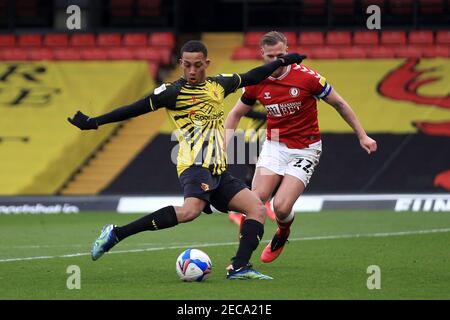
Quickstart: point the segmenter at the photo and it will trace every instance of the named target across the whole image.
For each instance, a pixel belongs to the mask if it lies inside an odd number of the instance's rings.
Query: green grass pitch
[[[110,212],[63,215],[0,215],[0,299],[182,299],[263,299],[297,300],[302,299],[450,299],[450,213],[425,213],[378,211],[326,211],[318,213],[297,213],[290,239],[281,257],[270,265],[259,262],[259,255],[275,230],[275,222],[268,220],[263,240],[251,259],[256,269],[275,278],[271,281],[230,281],[225,279],[225,269],[237,247],[237,227],[229,222],[225,214],[203,215],[194,221],[168,230],[141,233],[120,243],[98,261],[91,261],[89,251],[102,226],[107,223],[126,224],[141,215],[123,215]],[[181,251],[189,247],[198,248],[208,253],[212,260],[213,268],[210,278],[203,283],[184,283],[178,279],[175,270],[175,261]],[[381,273],[381,289],[367,289],[367,268],[371,265],[379,265]],[[69,276],[66,269],[71,265],[78,265],[81,271],[81,289],[68,290],[66,283]]]

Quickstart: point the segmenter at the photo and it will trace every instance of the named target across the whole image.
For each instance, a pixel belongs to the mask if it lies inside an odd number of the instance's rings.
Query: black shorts
[[[239,192],[247,187],[244,182],[234,177],[227,171],[217,176],[212,175],[209,169],[199,166],[192,166],[184,171],[179,178],[182,189],[183,187],[184,198],[192,197],[204,200],[213,206],[218,210],[222,212],[228,212],[229,210],[228,205],[231,199]],[[208,204],[203,211],[207,213],[212,213],[211,209]]]

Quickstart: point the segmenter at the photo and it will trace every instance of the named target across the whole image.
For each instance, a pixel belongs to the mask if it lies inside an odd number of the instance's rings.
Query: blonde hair
[[[280,42],[287,46],[287,39],[283,33],[275,31],[270,31],[263,36],[260,41],[260,46],[262,47],[265,45],[271,45],[269,46],[275,45]]]

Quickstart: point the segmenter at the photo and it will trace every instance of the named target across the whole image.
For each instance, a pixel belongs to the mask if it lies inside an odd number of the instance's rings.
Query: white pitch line
[[[31,249],[52,248],[66,248],[70,247],[79,248],[85,247],[90,245],[82,244],[77,244],[57,245],[47,245],[44,244],[40,245],[16,245],[10,246],[4,245],[0,245],[0,250],[1,248],[5,248],[12,249],[10,248],[23,249]],[[124,246],[151,246],[164,245],[164,243],[141,243],[137,244],[127,244]],[[180,244],[185,244],[182,242],[178,242],[179,245]],[[173,243],[173,244],[177,244],[178,243]]]
[[[289,241],[306,241],[321,240],[342,239],[368,237],[387,237],[394,236],[415,235],[437,233],[443,233],[450,232],[450,228],[441,228],[439,229],[417,230],[410,231],[388,232],[383,232],[363,234],[345,234],[339,235],[319,236],[296,238],[289,239]],[[222,242],[220,243],[188,244],[182,245],[159,247],[138,249],[122,250],[115,250],[108,253],[109,254],[134,253],[140,252],[157,251],[175,249],[182,249],[192,247],[209,247],[233,245],[237,245],[239,242]],[[27,261],[34,260],[39,260],[61,258],[67,258],[83,256],[88,256],[91,254],[89,253],[77,253],[61,255],[47,256],[41,256],[17,258],[0,259],[0,263],[7,262]],[[262,241],[262,243],[268,243],[268,241]]]
[[[0,248],[8,248],[27,249],[31,249],[50,248],[58,248],[77,247],[84,247],[87,245],[77,244],[69,244],[67,245],[22,245],[8,246],[4,245],[0,246]]]

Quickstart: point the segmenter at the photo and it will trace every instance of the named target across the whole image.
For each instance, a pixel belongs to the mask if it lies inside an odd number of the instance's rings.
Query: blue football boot
[[[91,252],[91,256],[94,261],[100,258],[104,253],[109,251],[113,246],[119,242],[118,239],[114,233],[114,229],[115,225],[110,224],[103,227],[100,236],[96,240],[93,245]]]
[[[260,280],[273,280],[273,278],[269,276],[263,274],[253,269],[251,264],[248,264],[235,270],[231,264],[227,269],[227,279],[232,280],[238,279],[241,280],[249,280],[253,279]]]

